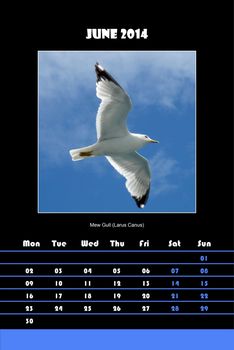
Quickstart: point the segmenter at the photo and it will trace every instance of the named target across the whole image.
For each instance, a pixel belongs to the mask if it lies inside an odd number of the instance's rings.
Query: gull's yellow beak
[[[149,142],[152,143],[159,143],[159,141],[157,140],[150,139]]]

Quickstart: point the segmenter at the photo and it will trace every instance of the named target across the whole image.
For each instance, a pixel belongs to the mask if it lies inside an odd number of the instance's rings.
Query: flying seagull
[[[131,108],[131,101],[128,95],[115,79],[98,63],[95,64],[95,70],[97,79],[96,86],[96,96],[102,100],[98,110],[96,118],[97,142],[91,146],[69,150],[73,161],[81,160],[88,157],[105,156],[110,163],[120,174],[126,178],[126,187],[135,201],[139,208],[143,208],[148,199],[150,188],[150,168],[147,159],[135,152],[148,143],[158,143],[158,141],[150,139],[147,135],[132,133],[128,131],[126,123],[127,115]]]

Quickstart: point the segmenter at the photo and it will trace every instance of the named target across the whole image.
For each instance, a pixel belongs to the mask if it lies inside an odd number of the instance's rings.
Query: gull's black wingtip
[[[97,71],[102,70],[99,68],[101,68],[100,64],[97,62],[96,61],[95,67],[95,71]]]
[[[111,81],[115,84],[121,88],[121,87],[118,83],[98,62],[96,62],[95,66],[95,70],[97,79],[97,83],[102,80],[106,80]]]
[[[102,79],[100,78],[111,80],[109,79],[108,79],[108,75],[109,75],[101,65],[97,62],[96,61],[95,68],[96,75],[97,77],[97,81],[99,81]]]
[[[150,187],[149,187],[146,193],[140,198],[139,198],[132,196],[132,197],[135,201],[138,207],[142,209],[142,207],[143,209],[145,205],[148,200],[150,191]]]

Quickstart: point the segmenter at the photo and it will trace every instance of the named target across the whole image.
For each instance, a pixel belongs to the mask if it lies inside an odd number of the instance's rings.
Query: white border
[[[139,215],[150,214],[156,215],[155,214],[161,215],[159,214],[197,214],[197,105],[196,107],[197,101],[197,50],[89,50],[91,51],[85,50],[38,50],[37,53],[37,214],[73,214],[77,215],[77,214],[81,215],[86,214],[135,214]],[[132,212],[47,212],[39,211],[39,172],[40,174],[39,167],[39,141],[40,137],[39,130],[39,73],[39,54],[45,52],[97,52],[194,52],[195,54],[195,90],[194,88],[195,94],[194,105],[195,117],[194,119],[195,125],[194,131],[195,135],[195,180],[194,186],[195,194],[195,211],[193,212]]]

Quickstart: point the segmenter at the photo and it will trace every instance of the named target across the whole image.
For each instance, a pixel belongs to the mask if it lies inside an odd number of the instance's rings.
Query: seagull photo
[[[196,51],[113,51],[101,50],[91,51],[40,50],[38,54],[38,111],[37,116],[38,168],[38,213],[78,214],[131,213],[138,215],[156,213],[196,213]]]
[[[129,132],[126,123],[127,115],[131,108],[131,101],[128,95],[120,85],[100,64],[96,63],[95,68],[96,76],[97,80],[96,85],[96,96],[102,100],[97,113],[96,120],[97,142],[89,146],[70,150],[70,154],[73,161],[77,161],[82,160],[88,157],[104,156],[115,169],[119,173],[126,178],[126,187],[139,208],[144,208],[149,196],[151,174],[148,160],[136,152],[148,143],[159,143],[159,141],[151,139],[148,135],[138,134]]]

